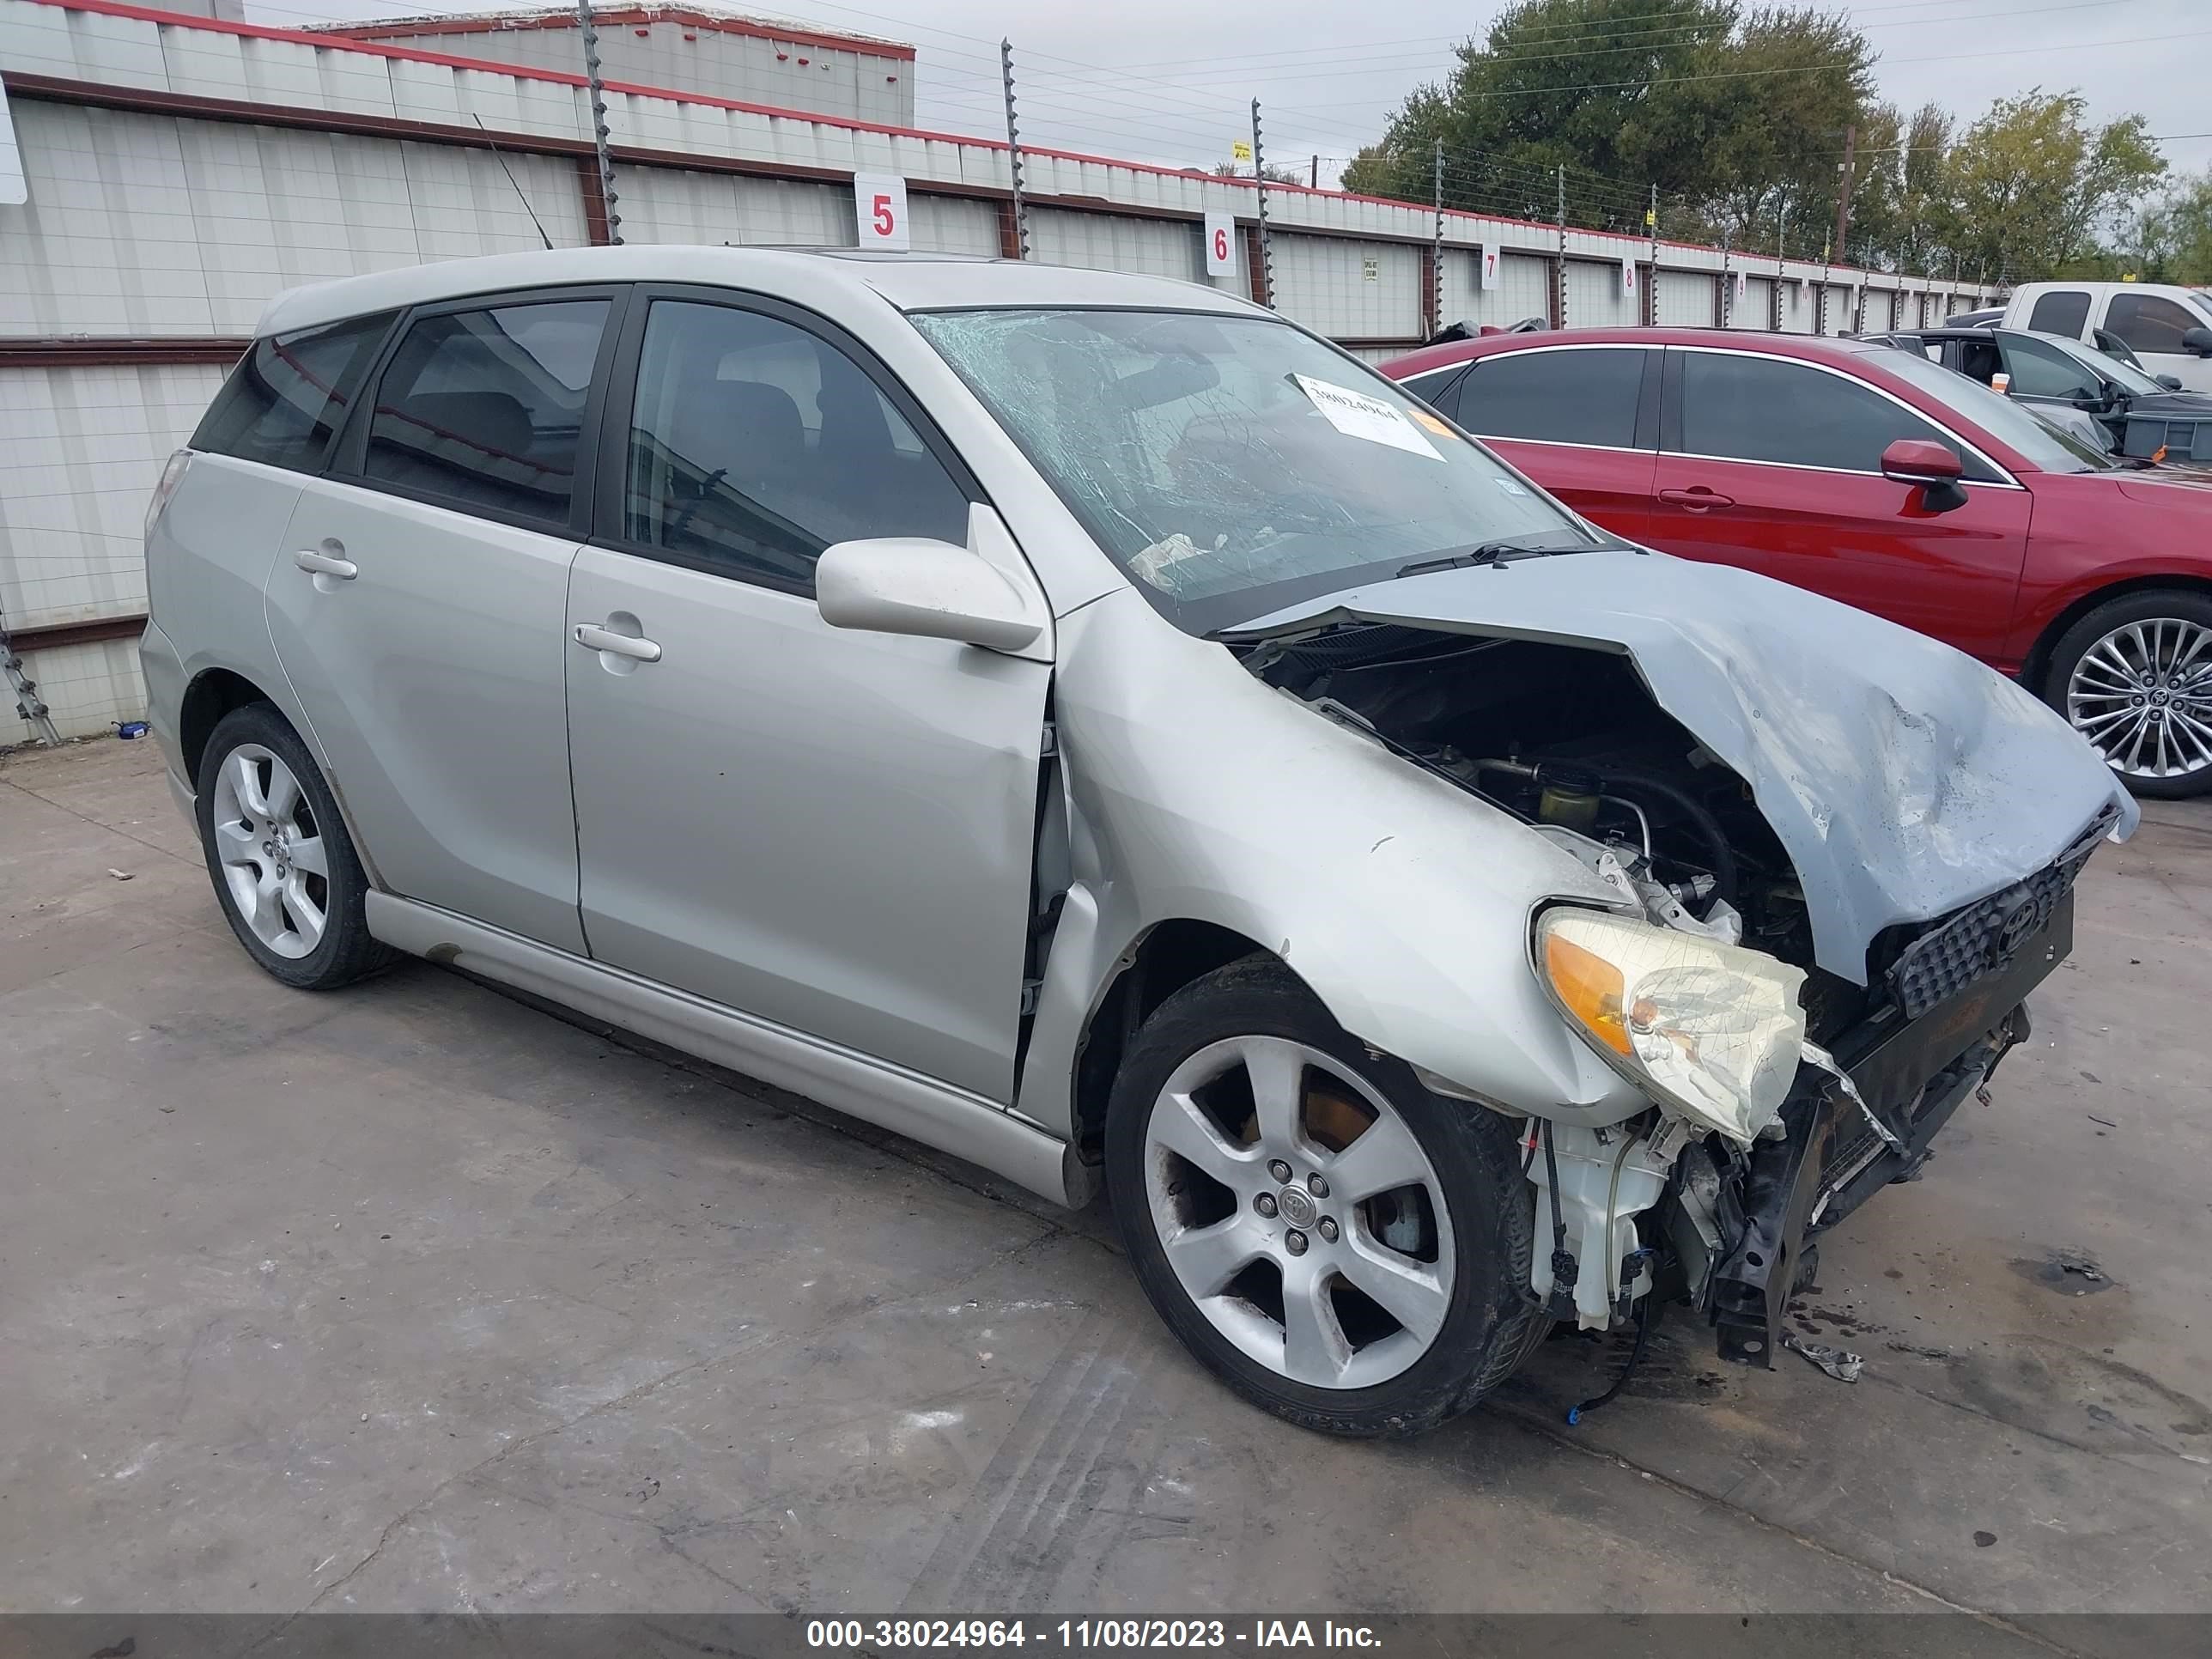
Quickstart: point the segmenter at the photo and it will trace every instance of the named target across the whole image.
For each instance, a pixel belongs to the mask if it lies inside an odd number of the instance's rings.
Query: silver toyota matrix
[[[1294,1422],[1346,1434],[1413,1433],[1471,1406],[1559,1323],[1642,1332],[1666,1302],[1711,1323],[1723,1356],[1767,1364],[1822,1232],[1928,1157],[1930,1139],[2028,1030],[2023,1000],[2069,950],[2074,879],[2099,841],[2131,831],[2136,811],[2100,758],[2032,695],[1942,644],[1750,573],[1659,556],[1598,530],[1358,361],[1267,311],[1194,283],[1017,263],[688,247],[626,247],[510,256],[399,270],[282,295],[151,504],[144,666],[158,737],[238,940],[286,986],[331,991],[410,952],[507,984],[888,1126],[1071,1206],[1105,1188],[1142,1285],[1171,1330],[1227,1384]]]

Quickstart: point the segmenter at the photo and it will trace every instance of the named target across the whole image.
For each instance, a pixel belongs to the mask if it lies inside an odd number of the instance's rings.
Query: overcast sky
[[[1453,42],[1486,27],[1500,5],[1443,0],[772,0],[757,9],[825,27],[890,36],[917,46],[920,124],[953,131],[1003,134],[996,44],[1003,34],[1014,40],[1024,139],[1036,144],[1178,165],[1212,165],[1249,130],[1250,100],[1261,99],[1269,161],[1302,164],[1318,151],[1324,184],[1332,163],[1375,137],[1407,91],[1447,71]],[[1969,119],[1996,98],[2037,87],[2080,89],[2097,119],[2141,112],[2175,167],[2199,171],[2212,161],[2212,8],[2193,0],[1869,0],[1845,7],[1881,54],[1875,70],[1883,94],[1908,109],[1932,98]],[[282,7],[246,0],[250,17],[267,22],[489,8],[352,0],[285,0]]]

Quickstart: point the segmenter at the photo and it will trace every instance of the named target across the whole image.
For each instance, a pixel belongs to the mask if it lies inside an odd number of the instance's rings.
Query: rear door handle
[[[1732,507],[1734,499],[1701,486],[1687,489],[1662,489],[1657,492],[1657,499],[1662,502],[1684,507],[1692,511],[1702,511],[1707,508]]]
[[[307,550],[295,552],[292,556],[295,566],[301,570],[317,575],[328,576],[339,580],[351,580],[358,575],[358,567],[349,560],[316,550]]]
[[[573,629],[573,636],[576,643],[588,649],[627,658],[642,663],[656,663],[662,658],[662,649],[659,643],[650,640],[619,633],[601,626],[589,623],[578,623]]]

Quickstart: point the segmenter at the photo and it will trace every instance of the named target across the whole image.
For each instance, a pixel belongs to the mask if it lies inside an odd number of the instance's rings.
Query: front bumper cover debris
[[[1962,1101],[1978,1090],[2006,1052],[2028,1034],[2025,998],[2071,951],[2073,896],[2064,890],[2054,896],[2039,930],[2014,940],[2002,964],[1911,1019],[1893,1005],[1838,1041],[1831,1052],[1894,1136],[1894,1143],[1881,1135],[1832,1076],[1803,1064],[1780,1111],[1787,1137],[1755,1142],[1739,1181],[1722,1183],[1722,1231],[1727,1243],[1708,1284],[1706,1300],[1722,1358],[1772,1367],[1789,1298],[1800,1288],[1808,1243],[1890,1182],[1910,1177],[1928,1158],[1929,1144]]]

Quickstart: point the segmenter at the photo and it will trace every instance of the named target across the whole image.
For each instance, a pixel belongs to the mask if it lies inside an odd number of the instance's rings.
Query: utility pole
[[[1443,328],[1444,237],[1443,174],[1444,161],[1442,140],[1440,136],[1434,140],[1433,172],[1434,226],[1431,276],[1430,315],[1431,333]]]
[[[1567,322],[1566,287],[1566,194],[1564,164],[1556,166],[1557,195],[1557,225],[1558,239],[1555,267],[1553,326],[1564,328]]]
[[[1262,303],[1272,309],[1275,303],[1267,179],[1262,139],[1260,100],[1252,100],[1251,112],[1260,251]]]
[[[1026,200],[1024,156],[1018,136],[1011,42],[1009,38],[1001,38],[1002,78],[1009,153],[1012,203],[1014,219],[1017,257],[1025,262],[1030,256],[1030,243]]]
[[[594,133],[594,150],[610,244],[620,246],[623,241],[608,140],[610,137],[598,46],[598,34],[592,10],[592,0],[577,0],[576,13],[583,52]]]
[[[1846,240],[1850,219],[1850,204],[1855,178],[1856,125],[1847,126],[1836,219],[1832,246],[1837,255],[1848,260]]]
[[[1316,154],[1310,156],[1310,188],[1318,189],[1318,155]]]

